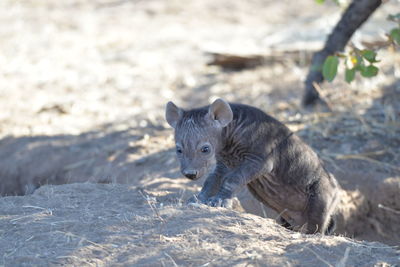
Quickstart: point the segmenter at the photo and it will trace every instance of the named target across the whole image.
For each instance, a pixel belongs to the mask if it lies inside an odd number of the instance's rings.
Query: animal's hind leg
[[[310,189],[310,195],[308,205],[306,212],[307,220],[306,233],[310,234],[317,233],[330,233],[333,231],[335,223],[332,218],[334,212],[338,202],[338,187],[331,187],[331,184],[327,181],[321,180],[313,185]]]
[[[329,222],[328,226],[325,231],[325,234],[328,235],[333,234],[334,230],[335,232],[336,226],[336,222],[334,218],[331,218]]]

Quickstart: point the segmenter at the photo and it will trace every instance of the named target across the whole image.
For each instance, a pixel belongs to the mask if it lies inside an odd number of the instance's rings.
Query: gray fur
[[[240,104],[229,104],[220,98],[209,106],[185,111],[177,107],[170,101],[167,106],[166,113],[167,122],[175,129],[175,140],[182,173],[190,179],[195,180],[207,175],[204,185],[200,193],[196,196],[196,200],[211,206],[219,206],[230,207],[235,193],[243,186],[247,185],[250,192],[261,202],[277,211],[282,216],[282,224],[292,229],[312,233],[329,233],[335,225],[331,218],[339,201],[339,186],[335,178],[325,170],[323,164],[314,151],[284,125],[257,108]]]

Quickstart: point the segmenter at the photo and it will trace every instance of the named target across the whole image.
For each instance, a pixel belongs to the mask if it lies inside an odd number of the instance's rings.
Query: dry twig
[[[400,215],[400,211],[394,209],[389,207],[387,207],[381,204],[378,204],[378,208],[384,209],[384,210],[392,212],[398,215]]]

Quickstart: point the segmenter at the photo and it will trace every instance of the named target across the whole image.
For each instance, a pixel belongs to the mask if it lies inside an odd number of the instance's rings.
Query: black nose
[[[197,176],[197,171],[193,170],[187,170],[183,171],[184,176],[185,176],[190,179],[192,180],[196,178]]]

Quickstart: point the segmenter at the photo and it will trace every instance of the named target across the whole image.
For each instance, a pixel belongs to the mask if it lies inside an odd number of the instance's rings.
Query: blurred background
[[[312,0],[292,1],[253,0],[249,1],[175,0],[73,0],[67,1],[45,0],[1,0],[0,8],[0,195],[30,194],[43,184],[60,184],[78,182],[127,183],[141,188],[161,201],[173,203],[183,201],[202,185],[189,183],[179,172],[175,156],[172,131],[164,120],[164,104],[170,100],[185,108],[204,105],[219,97],[256,106],[282,121],[314,148],[338,179],[344,189],[339,215],[340,219],[338,233],[359,239],[378,240],[390,244],[399,244],[400,240],[400,76],[400,55],[398,49],[381,49],[378,55],[379,75],[370,79],[357,77],[351,84],[345,83],[341,69],[335,82],[321,84],[320,93],[326,104],[306,109],[301,106],[305,78],[309,70],[312,53],[322,48],[327,36],[342,14],[344,7],[329,1],[321,5]],[[357,46],[381,42],[394,24],[385,18],[399,10],[399,1],[391,0],[384,3],[351,40]],[[275,219],[272,212],[263,208],[244,191],[239,196],[241,209]]]

